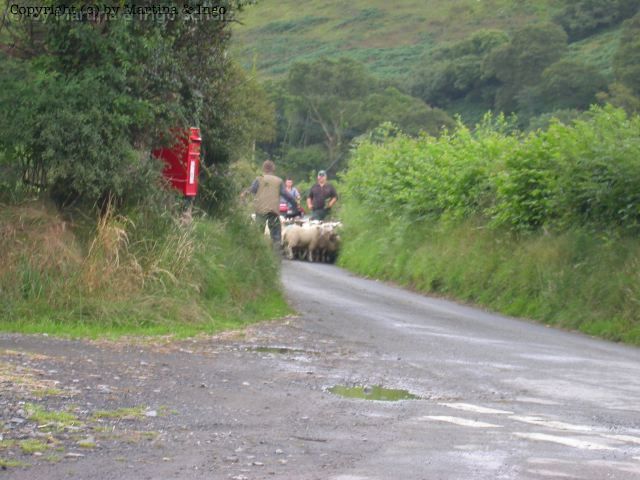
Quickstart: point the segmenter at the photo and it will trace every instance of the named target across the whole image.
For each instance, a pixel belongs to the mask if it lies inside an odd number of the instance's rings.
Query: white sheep
[[[340,248],[341,239],[339,235],[336,231],[332,231],[329,235],[328,241],[325,249],[323,253],[323,257],[322,261],[326,263],[334,263],[337,257],[338,252]]]
[[[290,259],[299,258],[301,259],[309,257],[309,247],[316,239],[320,234],[320,227],[317,225],[289,225],[285,229],[282,242],[286,256]]]
[[[319,229],[319,234],[313,237],[309,247],[309,252],[308,256],[310,261],[316,261],[328,263],[334,263],[340,243],[340,238],[337,231],[339,224],[335,222],[326,222],[318,225]]]
[[[325,222],[305,219],[303,220],[297,219],[293,222],[285,222],[287,225],[283,228],[282,243],[284,254],[289,259],[306,259],[311,262],[320,262],[331,263],[335,262],[340,246],[341,240],[337,230],[343,225],[339,222]]]

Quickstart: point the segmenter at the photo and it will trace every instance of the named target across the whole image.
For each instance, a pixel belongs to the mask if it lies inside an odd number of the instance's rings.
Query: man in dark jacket
[[[267,160],[262,164],[263,174],[256,178],[249,189],[254,195],[254,209],[259,226],[264,230],[265,223],[269,226],[270,235],[272,240],[275,245],[280,245],[281,239],[281,227],[279,213],[280,197],[284,198],[294,211],[297,211],[297,204],[296,200],[290,193],[286,191],[283,180],[275,175],[275,165],[271,160]]]
[[[337,200],[337,193],[335,189],[331,184],[327,182],[326,172],[323,170],[319,170],[317,177],[317,182],[311,189],[307,198],[307,205],[311,212],[311,219],[324,220],[327,216]]]

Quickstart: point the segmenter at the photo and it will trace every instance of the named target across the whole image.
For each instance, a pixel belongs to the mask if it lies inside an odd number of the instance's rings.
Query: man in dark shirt
[[[311,213],[311,219],[324,220],[337,200],[337,193],[335,189],[331,184],[327,183],[326,172],[323,170],[319,170],[317,177],[317,182],[311,189],[307,198],[307,205]]]

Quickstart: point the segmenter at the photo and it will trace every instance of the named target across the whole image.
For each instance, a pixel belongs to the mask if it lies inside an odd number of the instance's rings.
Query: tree
[[[401,92],[396,87],[384,86],[368,74],[364,66],[354,60],[344,59],[332,60],[324,58],[311,63],[298,63],[293,65],[285,82],[281,84],[271,83],[269,87],[277,109],[278,127],[277,140],[279,147],[271,145],[262,146],[273,154],[279,155],[281,164],[287,173],[294,173],[299,178],[320,167],[336,169],[339,160],[343,158],[352,139],[387,121],[393,122],[409,133],[416,134],[422,130],[436,136],[445,127],[454,126],[454,120],[442,110],[431,107],[420,99]]]
[[[491,30],[482,30],[475,33],[467,39],[444,47],[438,48],[424,60],[415,74],[411,90],[412,94],[421,98],[427,103],[441,107],[446,107],[450,101],[467,96],[474,91],[479,91],[486,85],[487,80],[483,75],[483,64],[488,54],[494,49],[508,41],[507,33]]]
[[[81,198],[90,202],[109,196],[133,198],[152,187],[147,177],[159,171],[147,152],[172,136],[171,129],[199,126],[202,132],[205,168],[230,159],[229,146],[236,140],[247,142],[247,124],[240,121],[236,129],[227,128],[238,116],[231,91],[242,86],[238,74],[226,52],[230,37],[229,22],[216,18],[200,18],[198,22],[183,12],[197,5],[195,1],[179,2],[161,0],[149,8],[163,10],[161,14],[121,15],[107,19],[82,13],[74,22],[63,16],[51,16],[44,22],[30,18],[5,16],[0,38],[10,40],[0,46],[0,102],[8,108],[0,123],[0,148],[14,165],[20,165],[23,178],[37,181],[39,189],[58,189],[63,197]],[[224,0],[216,4],[226,10],[226,20],[231,20],[243,3],[238,0]],[[56,0],[46,6],[81,10],[81,2],[63,3]],[[254,122],[264,121],[254,114],[247,114]],[[250,95],[260,95],[254,87]]]
[[[528,126],[526,130],[530,132],[538,130],[547,130],[552,125],[556,123],[561,123],[568,125],[579,119],[587,117],[587,113],[576,109],[562,109],[558,110],[543,113],[537,116],[530,118]]]
[[[615,54],[613,61],[614,73],[618,81],[629,87],[636,96],[640,96],[640,14],[636,14],[632,19],[628,20],[623,24],[623,28],[619,46]]]
[[[485,77],[489,78],[495,76],[501,83],[496,96],[496,108],[506,111],[514,111],[516,107],[516,97],[519,91],[524,87],[535,85],[539,82],[541,74],[545,68],[560,59],[567,45],[567,36],[563,29],[557,25],[548,23],[527,26],[514,32],[510,42],[494,49],[488,57],[484,65]]]
[[[285,156],[280,160],[278,169],[284,175],[292,177],[297,181],[304,180],[308,178],[315,178],[315,173],[326,163],[326,151],[321,145],[317,144],[302,148],[296,147],[289,148],[286,152]]]
[[[544,69],[539,84],[533,87],[523,89],[518,96],[518,100],[520,107],[520,112],[530,115],[536,115],[554,110],[569,110],[574,109],[587,110],[591,104],[596,102],[596,94],[607,89],[607,81],[603,74],[595,67],[571,60],[561,60]]]
[[[372,89],[374,82],[361,63],[345,58],[334,60],[322,58],[312,63],[297,63],[292,66],[287,79],[287,90],[291,96],[290,103],[295,107],[291,110],[300,118],[308,119],[321,129],[325,146],[327,148],[330,166],[336,163],[346,138],[352,138],[355,133],[351,128],[360,114],[363,100]]]
[[[640,114],[640,97],[634,95],[631,89],[622,83],[616,82],[608,86],[608,92],[600,92],[597,96],[598,101],[601,103],[610,103],[610,104],[623,109],[630,115],[635,114]]]
[[[617,24],[623,20],[632,17],[640,8],[640,0],[567,0],[563,10],[553,19],[562,26],[569,36],[570,41],[576,41],[593,34],[607,27]]]
[[[385,122],[390,122],[398,126],[407,133],[415,135],[422,131],[435,136],[441,132],[443,127],[453,128],[456,122],[445,112],[437,108],[431,108],[420,99],[403,93],[393,87],[389,87],[382,91],[373,93],[363,102],[362,115],[358,118],[360,130],[366,131],[376,127]]]
[[[235,162],[245,160],[244,164],[250,164],[256,159],[256,145],[274,140],[275,134],[275,107],[262,86],[258,81],[254,73],[247,73],[235,63],[230,63],[218,87],[214,104],[216,110],[209,110],[204,122],[203,137],[208,139],[197,201],[202,206],[211,212],[218,211],[224,213],[227,206],[232,205],[238,189],[247,186],[229,181],[228,168]],[[232,178],[242,181],[242,176],[232,174]]]

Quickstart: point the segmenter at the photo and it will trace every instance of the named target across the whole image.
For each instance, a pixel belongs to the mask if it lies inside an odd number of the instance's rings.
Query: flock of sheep
[[[340,245],[340,237],[338,231],[341,226],[341,222],[326,222],[305,219],[301,220],[285,221],[283,225],[282,240],[282,246],[285,257],[291,260],[295,259],[329,263],[335,262]]]

